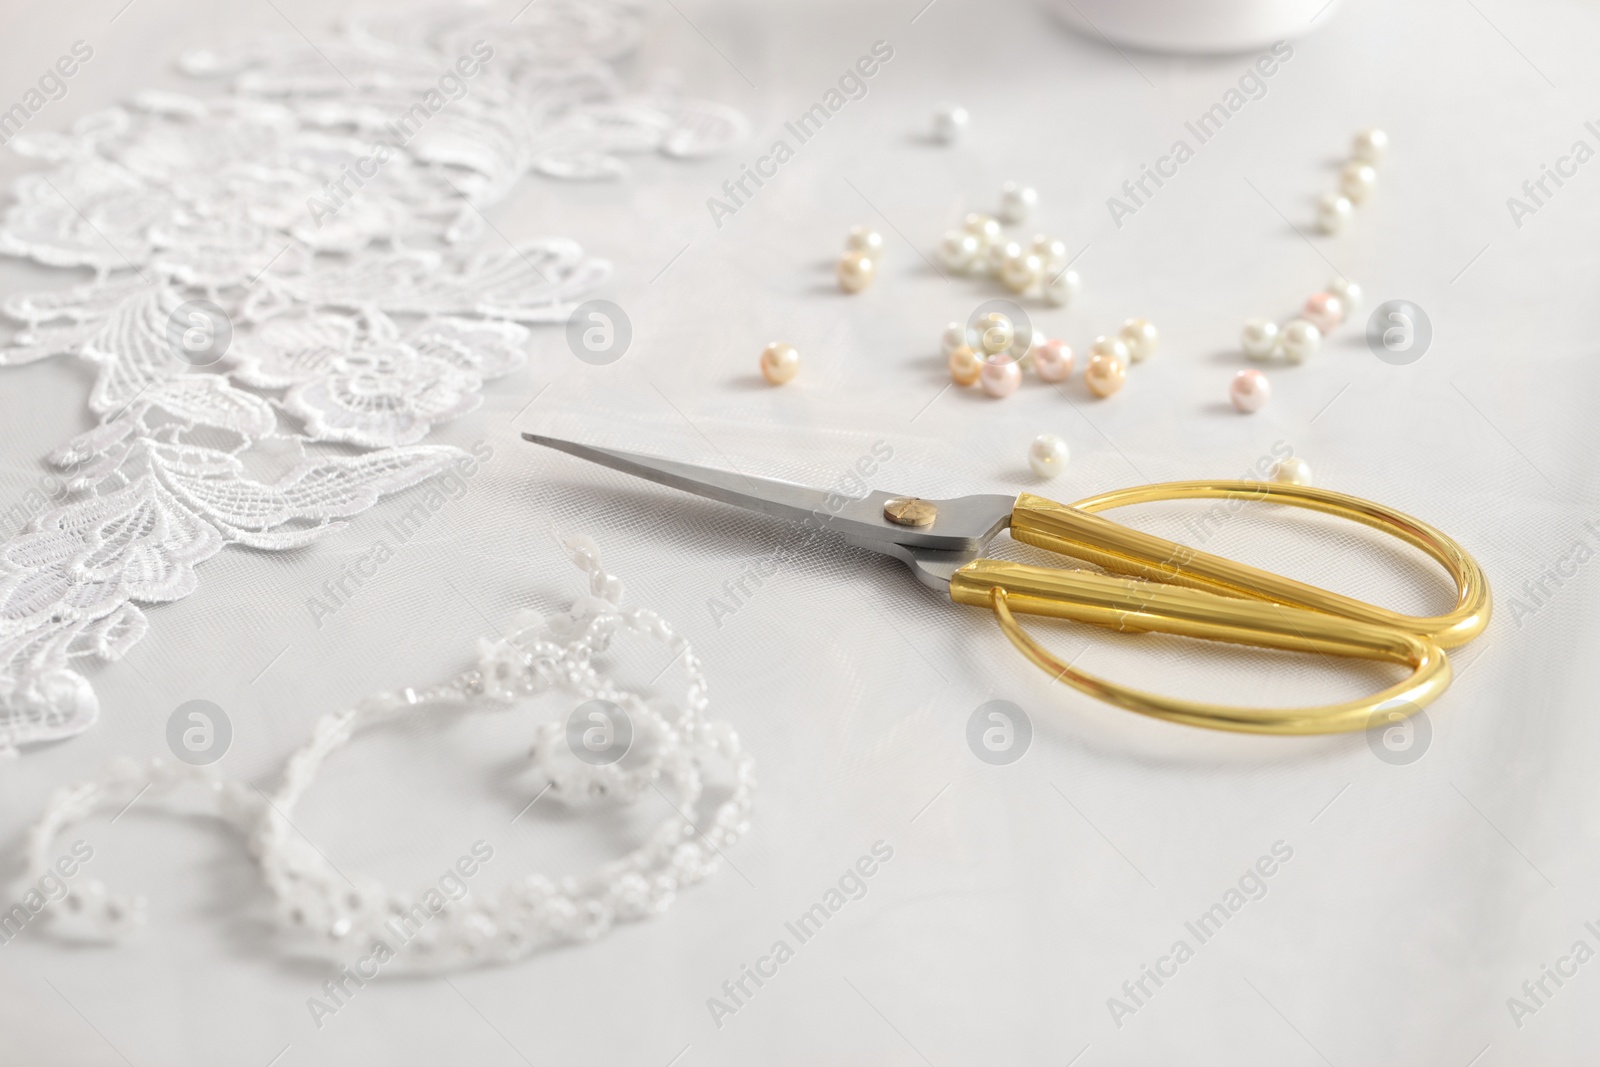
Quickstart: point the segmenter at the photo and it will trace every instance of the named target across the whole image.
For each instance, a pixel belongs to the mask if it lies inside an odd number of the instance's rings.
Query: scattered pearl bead
[[[799,354],[795,347],[787,343],[773,342],[766,346],[761,353],[760,362],[761,374],[771,385],[784,385],[795,377],[799,369]]]
[[[842,290],[848,293],[856,293],[866,288],[874,279],[876,271],[875,260],[857,250],[843,254],[838,263],[837,272],[838,282]]]
[[[1355,314],[1359,307],[1362,296],[1362,287],[1358,284],[1342,277],[1337,277],[1327,285],[1326,291],[1339,298],[1346,318]]]
[[[1005,315],[995,312],[986,315],[980,319],[977,328],[981,347],[986,355],[992,355],[1010,349],[1015,339],[1014,325]]]
[[[1280,333],[1278,325],[1270,320],[1258,317],[1245,320],[1241,336],[1241,346],[1245,354],[1251,359],[1266,360],[1272,357],[1278,346]]]
[[[1237,372],[1230,386],[1230,398],[1234,408],[1243,413],[1253,413],[1261,409],[1270,398],[1271,388],[1266,376],[1256,369],[1248,368]]]
[[[964,326],[957,322],[951,322],[946,327],[941,339],[941,352],[947,357],[957,349],[966,346],[967,340]]]
[[[1090,349],[1091,356],[1098,355],[1114,358],[1125,365],[1130,361],[1130,354],[1127,344],[1119,337],[1111,337],[1102,335],[1096,337]]]
[[[964,227],[967,232],[975,235],[986,252],[989,247],[1002,242],[1003,232],[999,221],[992,216],[979,213],[969,213],[964,220]]]
[[[1133,363],[1141,362],[1155,352],[1159,338],[1159,332],[1155,325],[1145,318],[1130,318],[1124,322],[1119,332],[1119,338],[1124,344]]]
[[[1322,336],[1321,332],[1315,324],[1305,319],[1294,319],[1284,326],[1280,335],[1280,344],[1283,352],[1291,363],[1300,363],[1315,355],[1319,348]]]
[[[1127,370],[1125,361],[1113,355],[1103,354],[1096,354],[1091,357],[1085,372],[1085,381],[1090,390],[1100,397],[1107,397],[1119,391],[1125,382]]]
[[[1319,199],[1317,221],[1322,231],[1330,235],[1339,233],[1349,221],[1353,213],[1353,204],[1347,197],[1338,193],[1328,193]]]
[[[1004,265],[1011,259],[1023,256],[1023,246],[1016,241],[1005,241],[989,246],[987,263],[990,273],[1003,277]]]
[[[1358,161],[1351,161],[1341,171],[1339,181],[1340,191],[1354,204],[1362,204],[1375,188],[1377,177],[1376,169],[1369,164]]]
[[[1081,279],[1076,271],[1068,269],[1051,273],[1044,279],[1043,292],[1048,302],[1054,306],[1063,307],[1069,306],[1081,292]]]
[[[1058,436],[1051,434],[1041,434],[1029,446],[1028,459],[1030,468],[1041,479],[1053,478],[1061,472],[1070,460],[1070,454],[1067,444]]]
[[[1008,181],[1002,186],[1000,216],[1006,223],[1019,224],[1027,222],[1031,217],[1038,204],[1038,193],[1033,187],[1020,185],[1013,181]]]
[[[1004,398],[1017,390],[1021,380],[1021,370],[1018,361],[1006,355],[992,355],[984,360],[980,369],[979,383],[984,392],[993,397]]]
[[[885,247],[884,237],[877,231],[865,226],[853,226],[848,234],[845,247],[846,251],[858,251],[874,259],[881,257]]]
[[[946,145],[957,143],[969,125],[970,117],[966,109],[959,106],[946,106],[936,111],[933,121],[933,135],[936,141]]]
[[[1015,255],[1006,259],[1001,270],[1001,280],[1010,291],[1020,294],[1025,293],[1039,284],[1043,273],[1043,265],[1040,257],[1032,253]]]
[[[1301,316],[1316,326],[1321,334],[1326,335],[1342,322],[1344,317],[1344,307],[1342,301],[1336,296],[1327,292],[1317,292],[1308,297],[1303,306]]]
[[[1046,270],[1053,274],[1059,273],[1067,264],[1067,249],[1064,241],[1042,234],[1034,236],[1031,246],[1033,253],[1040,256]]]
[[[1382,163],[1389,145],[1389,137],[1384,130],[1377,128],[1370,128],[1357,134],[1353,140],[1352,153],[1355,159],[1375,165]]]
[[[1057,382],[1069,379],[1073,370],[1074,359],[1072,349],[1059,339],[1050,339],[1039,346],[1033,353],[1033,365],[1035,372],[1042,381]]]
[[[949,352],[947,363],[951,378],[954,383],[964,387],[973,385],[978,381],[982,368],[982,362],[978,355],[969,347],[963,345]]]
[[[1274,469],[1273,478],[1275,482],[1299,485],[1312,485],[1312,474],[1310,466],[1302,458],[1291,456],[1280,461]]]
[[[966,272],[973,268],[983,251],[983,244],[979,237],[972,233],[961,230],[952,230],[946,232],[940,244],[939,255],[945,266],[956,272]]]

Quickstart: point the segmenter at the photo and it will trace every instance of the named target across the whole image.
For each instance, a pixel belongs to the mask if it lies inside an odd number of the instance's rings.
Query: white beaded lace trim
[[[597,550],[587,537],[567,541],[573,561],[590,575],[590,591],[564,620],[520,616],[507,637],[481,640],[478,666],[439,686],[380,693],[353,708],[325,715],[314,726],[309,742],[288,758],[281,784],[270,794],[180,762],[115,760],[95,780],[58,789],[27,837],[25,883],[35,884],[52,871],[61,835],[95,814],[120,812],[136,800],[145,809],[192,783],[215,802],[217,816],[243,837],[275,904],[275,919],[287,952],[365,968],[360,976],[449,969],[509,962],[556,943],[593,939],[617,924],[664,913],[679,890],[716,872],[723,852],[747,831],[754,781],[753,762],[728,724],[707,719],[708,696],[701,665],[687,641],[652,611],[621,608],[622,583],[602,569]],[[423,903],[429,888],[407,895],[361,877],[349,879],[291,825],[293,814],[327,757],[364,727],[423,709],[503,710],[547,688],[618,704],[631,720],[636,758],[598,766],[577,759],[565,742],[562,723],[546,722],[536,727],[531,759],[543,794],[565,804],[631,803],[651,789],[669,799],[673,812],[635,850],[583,877],[522,876],[494,895],[474,893],[432,911]],[[40,913],[40,923],[52,936],[79,941],[117,941],[144,923],[144,901],[110,894],[100,879],[80,881]],[[664,715],[656,702],[600,676],[592,659],[624,631],[654,639],[670,651],[688,681],[681,706]],[[710,814],[705,831],[696,828],[708,776],[725,783],[727,795]]]
[[[225,91],[206,98],[156,91],[81,119],[68,134],[23,131],[8,144],[44,167],[19,179],[0,231],[0,252],[96,274],[86,285],[7,298],[0,311],[20,325],[0,354],[0,367],[71,354],[95,367],[89,405],[100,421],[49,456],[64,475],[19,502],[27,527],[0,545],[0,753],[85,731],[98,715],[97,695],[74,661],[117,658],[146,633],[143,605],[173,601],[195,590],[195,567],[231,543],[276,550],[307,544],[391,493],[441,472],[460,452],[423,443],[434,425],[473,410],[486,383],[522,365],[529,324],[560,321],[612,268],[561,237],[511,245],[482,213],[526,174],[598,179],[622,173],[619,154],[652,150],[680,158],[718,152],[747,132],[740,113],[659,87],[626,91],[611,64],[636,42],[641,7],[625,0],[516,0],[511,3],[427,8],[356,21],[319,46],[296,37],[186,54],[180,65],[190,76],[231,79]]]

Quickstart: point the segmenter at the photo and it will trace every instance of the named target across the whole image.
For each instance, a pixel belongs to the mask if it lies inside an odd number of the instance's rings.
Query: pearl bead
[[[1389,137],[1384,130],[1377,128],[1370,128],[1357,134],[1354,139],[1351,152],[1355,159],[1375,165],[1383,163],[1389,144]]]
[[[1059,474],[1069,461],[1070,453],[1067,445],[1060,437],[1050,434],[1042,434],[1035,438],[1029,447],[1028,458],[1029,466],[1038,477],[1044,479],[1052,478]]]
[[[853,251],[843,254],[838,262],[837,275],[840,288],[848,293],[855,293],[864,289],[872,282],[876,272],[875,260],[862,253]]]
[[[1141,362],[1155,352],[1159,338],[1159,332],[1154,324],[1143,318],[1130,318],[1124,322],[1119,332],[1119,338],[1124,344],[1133,363]]]
[[[1274,321],[1257,317],[1246,320],[1243,327],[1241,337],[1241,348],[1250,359],[1263,360],[1270,359],[1276,350],[1279,342],[1279,328]]]
[[[1019,294],[1025,293],[1039,284],[1043,271],[1043,265],[1038,255],[1028,252],[1006,259],[1001,271],[1001,279],[1008,289]]]
[[[1284,326],[1280,335],[1281,348],[1290,362],[1300,363],[1315,355],[1319,348],[1322,336],[1321,332],[1315,324],[1305,319],[1294,319]]]
[[[993,355],[983,361],[980,371],[979,383],[984,392],[993,397],[1000,398],[1005,397],[1016,391],[1021,382],[1021,371],[1018,361],[1006,355]]]
[[[986,314],[978,321],[977,330],[981,346],[986,356],[998,353],[1010,348],[1015,338],[1014,327],[1009,318],[999,312]]]
[[[1033,187],[1020,185],[1015,182],[1008,181],[1002,186],[1000,216],[1006,222],[1012,224],[1022,224],[1029,220],[1037,206],[1038,200],[1038,193]]]
[[[1085,381],[1090,390],[1100,397],[1108,397],[1122,388],[1126,378],[1126,362],[1113,355],[1096,354],[1091,357],[1085,372]]]
[[[992,216],[979,213],[969,213],[964,220],[964,229],[977,237],[984,250],[1002,241],[1003,232],[999,221]]]
[[[982,368],[982,362],[978,355],[969,347],[963,345],[949,352],[947,363],[951,378],[954,383],[964,387],[973,385],[978,381]]]
[[[1338,193],[1328,193],[1319,199],[1317,221],[1322,231],[1330,235],[1340,233],[1353,214],[1353,205],[1348,198]]]
[[[1099,355],[1114,358],[1125,365],[1130,362],[1130,354],[1127,344],[1119,337],[1110,337],[1102,335],[1096,337],[1090,349],[1091,356]]]
[[[983,251],[982,241],[974,234],[961,230],[952,230],[946,232],[940,244],[939,255],[945,266],[956,272],[965,272],[971,270]]]
[[[941,339],[941,352],[947,357],[958,348],[966,346],[967,342],[966,332],[964,326],[957,322],[951,322],[946,326]]]
[[[1343,277],[1337,277],[1327,285],[1326,291],[1339,298],[1346,318],[1355,314],[1359,307],[1362,296],[1362,286]]]
[[[935,113],[933,121],[933,135],[936,141],[943,144],[954,144],[960,139],[969,125],[970,117],[966,108],[951,105],[943,107]]]
[[[1066,245],[1064,241],[1040,233],[1033,238],[1031,248],[1034,254],[1039,255],[1045,267],[1052,275],[1060,272],[1068,262]]]
[[[1312,474],[1310,466],[1301,458],[1294,456],[1289,456],[1279,462],[1274,469],[1273,478],[1276,482],[1298,485],[1312,485]]]
[[[1069,306],[1081,292],[1081,279],[1076,271],[1069,270],[1051,272],[1044,280],[1043,289],[1044,295],[1050,304],[1060,307]]]
[[[845,247],[847,251],[858,251],[875,259],[881,256],[885,247],[884,237],[879,232],[864,226],[853,226],[849,232]]]
[[[784,384],[793,379],[799,371],[799,354],[795,347],[787,343],[773,342],[765,347],[761,353],[760,364],[762,375],[770,383],[774,385]]]
[[[1003,271],[1008,260],[1021,257],[1023,253],[1023,246],[1017,241],[1004,241],[989,246],[989,254],[987,258],[987,264],[989,272],[1004,279]]]
[[[1261,409],[1270,398],[1271,388],[1267,378],[1259,371],[1251,368],[1238,371],[1230,386],[1230,398],[1234,407],[1242,413],[1253,413]]]
[[[1327,292],[1317,292],[1307,298],[1301,312],[1302,317],[1316,326],[1320,333],[1326,335],[1342,322],[1344,317],[1344,307],[1342,301],[1336,296]]]
[[[1353,160],[1341,170],[1339,181],[1340,191],[1354,204],[1362,204],[1375,188],[1377,177],[1376,169],[1369,164]]]
[[[1074,359],[1072,350],[1062,340],[1052,339],[1046,341],[1033,352],[1033,366],[1036,374],[1042,381],[1057,382],[1069,379],[1073,370]]]

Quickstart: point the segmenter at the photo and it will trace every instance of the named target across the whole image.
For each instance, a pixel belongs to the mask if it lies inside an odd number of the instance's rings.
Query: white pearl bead
[[[943,144],[954,144],[961,138],[969,124],[970,117],[968,111],[963,107],[951,105],[943,107],[935,113],[933,121],[933,135],[936,141]]]
[[[1003,242],[1003,231],[999,221],[992,216],[980,213],[970,213],[965,217],[964,224],[966,231],[977,237],[985,252],[992,246]]]
[[[1299,485],[1312,485],[1312,474],[1310,466],[1301,458],[1294,456],[1289,456],[1278,463],[1274,469],[1273,478],[1275,482]]]
[[[1024,255],[1022,245],[1016,241],[1001,241],[990,246],[987,260],[989,272],[1004,280],[1004,271],[1007,261]]]
[[[1267,402],[1270,397],[1271,389],[1268,379],[1260,371],[1250,368],[1238,372],[1230,386],[1230,399],[1234,407],[1242,413],[1253,413],[1261,409]]]
[[[1352,153],[1355,159],[1376,165],[1382,163],[1389,145],[1389,137],[1384,130],[1377,128],[1370,128],[1357,134],[1353,140]]]
[[[944,265],[953,271],[964,272],[970,270],[983,251],[982,241],[978,236],[963,230],[952,230],[946,232],[940,244],[939,255]]]
[[[1340,233],[1353,214],[1353,203],[1345,196],[1338,193],[1328,193],[1319,199],[1317,221],[1321,230],[1329,235]]]
[[[1076,271],[1068,269],[1051,273],[1044,279],[1043,292],[1045,297],[1050,304],[1060,307],[1069,306],[1077,297],[1081,291],[1081,279]]]
[[[1067,249],[1064,241],[1042,234],[1034,236],[1031,248],[1034,254],[1039,255],[1047,270],[1052,274],[1059,273],[1067,264]]]
[[[1022,224],[1029,220],[1037,206],[1038,200],[1037,190],[1030,186],[1024,186],[1008,180],[1002,188],[1001,198],[1000,217],[1006,222],[1012,224]]]
[[[1001,279],[1008,289],[1019,294],[1028,292],[1039,284],[1043,271],[1040,257],[1031,253],[1025,253],[1006,259],[1001,270]]]
[[[871,284],[876,275],[876,260],[859,251],[846,251],[839,259],[836,272],[839,286],[845,293],[858,293]]]
[[[947,357],[958,348],[965,346],[967,342],[965,327],[957,322],[950,322],[944,330],[941,341],[941,354]]]
[[[1300,363],[1315,355],[1319,348],[1322,337],[1321,331],[1310,321],[1297,318],[1284,325],[1280,335],[1280,345],[1286,357],[1293,363]]]
[[[1090,356],[1105,356],[1117,359],[1125,365],[1130,361],[1130,354],[1126,343],[1119,337],[1111,337],[1102,335],[1096,337],[1090,348]]]
[[[849,232],[845,246],[845,251],[859,251],[872,258],[879,258],[884,250],[885,244],[882,234],[866,226],[853,226]]]
[[[1143,361],[1155,352],[1159,339],[1159,332],[1156,326],[1147,319],[1139,318],[1130,318],[1124,322],[1119,332],[1119,337],[1126,346],[1130,359],[1135,363]]]
[[[1347,319],[1357,312],[1362,296],[1362,287],[1358,284],[1342,277],[1337,277],[1327,285],[1326,291],[1338,297],[1344,309],[1344,314]]]
[[[1067,445],[1060,437],[1050,434],[1042,434],[1035,438],[1029,447],[1028,458],[1029,466],[1037,476],[1043,479],[1053,478],[1061,472],[1070,460],[1070,453]]]
[[[1354,204],[1361,204],[1367,199],[1375,187],[1377,176],[1376,169],[1369,164],[1357,160],[1347,164],[1341,171],[1339,181],[1340,191]]]
[[[1279,326],[1274,322],[1264,318],[1256,317],[1247,320],[1244,324],[1241,336],[1241,346],[1245,354],[1251,359],[1260,360],[1270,359],[1276,351],[1279,341]]]

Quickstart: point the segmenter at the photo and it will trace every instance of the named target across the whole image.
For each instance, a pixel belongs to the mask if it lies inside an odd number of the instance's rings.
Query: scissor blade
[[[650,455],[588,445],[533,433],[523,433],[526,440],[657,483],[789,521],[835,530],[859,546],[892,553],[896,546],[915,546],[953,552],[975,552],[1008,521],[1013,497],[973,497],[940,503],[940,518],[930,527],[920,529],[892,524],[884,518],[883,505],[893,495],[878,490],[857,498],[780,481],[700,466]]]

